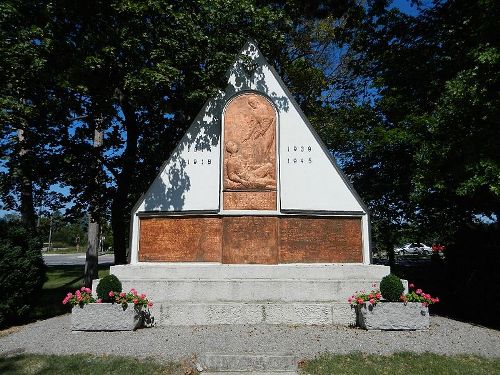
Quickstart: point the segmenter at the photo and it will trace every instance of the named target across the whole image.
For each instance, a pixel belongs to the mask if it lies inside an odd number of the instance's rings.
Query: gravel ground
[[[403,351],[422,353],[429,352],[448,355],[463,354],[471,354],[489,357],[500,357],[500,331],[490,329],[436,316],[431,317],[431,328],[427,331],[406,332],[398,331],[368,331],[352,328],[333,326],[281,326],[259,325],[183,327],[157,327],[141,329],[134,332],[71,332],[71,315],[68,314],[24,326],[5,335],[0,335],[0,355],[11,355],[19,353],[69,354],[78,353],[109,354],[142,357],[154,357],[164,361],[190,358],[208,353],[235,354],[266,354],[293,355],[297,358],[311,358],[322,352],[342,353],[357,352],[380,354],[387,354]]]

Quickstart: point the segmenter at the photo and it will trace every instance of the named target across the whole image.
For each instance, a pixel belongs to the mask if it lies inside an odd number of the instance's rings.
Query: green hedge
[[[20,222],[0,220],[0,328],[14,324],[23,320],[34,305],[37,294],[41,291],[45,278],[45,267],[41,253],[42,244],[34,234],[24,228]]]

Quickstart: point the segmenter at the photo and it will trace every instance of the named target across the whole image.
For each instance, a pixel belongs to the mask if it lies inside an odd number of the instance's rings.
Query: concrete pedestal
[[[428,329],[430,323],[428,307],[423,307],[421,302],[410,302],[406,303],[400,302],[381,302],[373,306],[366,303],[362,306],[359,306],[358,317],[360,327],[369,330],[419,330]]]
[[[152,312],[158,325],[203,325],[226,324],[327,324],[351,325],[355,323],[355,312],[347,302],[347,298],[356,290],[369,289],[373,283],[379,283],[382,277],[389,274],[389,267],[376,265],[344,264],[290,264],[268,265],[232,265],[213,263],[141,263],[136,265],[112,266],[110,272],[120,278],[124,291],[134,288],[145,293],[155,304]]]
[[[130,331],[135,329],[142,323],[142,315],[140,310],[135,309],[132,303],[124,310],[121,304],[101,303],[92,303],[84,306],[85,307],[75,306],[72,310],[72,330],[77,331]]]

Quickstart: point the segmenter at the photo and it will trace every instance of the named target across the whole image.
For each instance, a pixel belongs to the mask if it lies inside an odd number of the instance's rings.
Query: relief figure
[[[228,157],[226,161],[226,170],[229,188],[235,188],[241,187],[248,188],[274,188],[276,180],[273,178],[274,170],[274,166],[270,163],[265,163],[252,165],[248,163],[248,160],[239,154],[239,145],[233,141],[228,141],[226,144],[226,150],[228,154]]]
[[[276,181],[275,116],[273,108],[263,97],[253,94],[244,94],[233,100],[226,111],[225,131],[224,174],[224,188],[233,189],[276,189]]]

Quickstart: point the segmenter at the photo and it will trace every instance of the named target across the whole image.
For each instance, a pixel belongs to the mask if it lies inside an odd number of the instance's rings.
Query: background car
[[[395,249],[395,254],[400,255],[431,255],[433,251],[431,247],[426,245],[422,243],[410,243]]]

